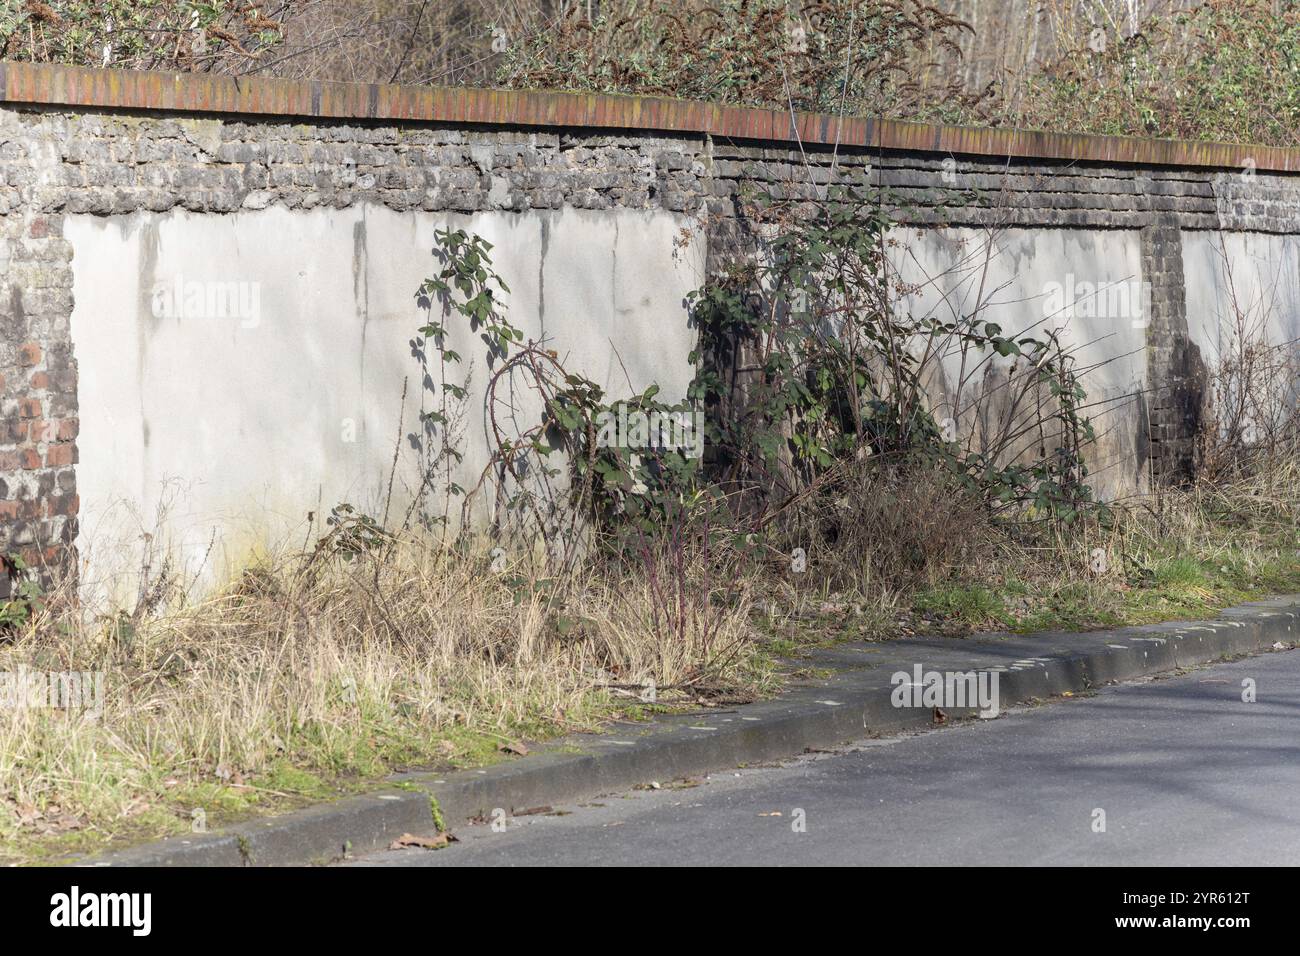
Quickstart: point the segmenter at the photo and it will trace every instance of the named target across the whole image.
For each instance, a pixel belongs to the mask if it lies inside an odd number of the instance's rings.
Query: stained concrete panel
[[[1210,371],[1238,351],[1243,341],[1282,345],[1300,340],[1300,237],[1258,233],[1202,232],[1183,232],[1183,256],[1189,336]]]
[[[1087,393],[1085,413],[1093,419],[1099,441],[1085,452],[1093,486],[1101,496],[1115,497],[1145,486],[1143,445],[1146,439],[1139,399],[1146,380],[1146,330],[1150,309],[1144,293],[1139,232],[1127,230],[1021,229],[991,230],[956,228],[936,230],[898,229],[891,232],[895,287],[913,316],[963,323],[973,316],[996,323],[1008,337],[1055,332],[1074,359]],[[937,417],[952,416],[953,405],[960,406],[959,429],[963,438],[996,430],[996,411],[1009,390],[1004,385],[1010,360],[953,346],[945,348],[939,362],[943,380],[930,383]]]
[[[366,204],[346,209],[290,210],[280,207],[216,217],[179,211],[118,217],[69,216],[65,231],[74,248],[73,338],[80,375],[80,548],[88,593],[133,590],[149,534],[157,555],[170,555],[177,573],[215,580],[259,553],[321,533],[321,519],[340,501],[377,513],[385,504],[395,448],[399,451],[392,510],[405,509],[428,453],[418,415],[437,406],[439,362],[430,350],[426,369],[418,359],[417,329],[428,320],[414,294],[421,280],[435,271],[435,229],[461,227],[494,243],[493,262],[509,287],[506,315],[530,337],[545,337],[570,369],[588,375],[616,396],[659,382],[667,398],[683,398],[691,375],[685,298],[703,279],[704,239],[674,244],[689,221],[663,211],[616,210],[470,214],[406,213]],[[465,358],[449,375],[459,384],[468,374],[471,398],[460,420],[466,459],[454,477],[465,486],[476,481],[488,457],[483,391],[489,369],[484,344],[454,316],[449,344]],[[539,407],[531,395],[521,393],[523,425],[535,422]]]

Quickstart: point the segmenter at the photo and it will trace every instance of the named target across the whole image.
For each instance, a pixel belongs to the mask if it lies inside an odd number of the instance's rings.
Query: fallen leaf
[[[548,814],[553,812],[553,807],[547,805],[519,810],[512,810],[512,815],[516,817],[541,814]]]
[[[522,743],[514,742],[505,742],[498,745],[498,751],[521,756],[526,756],[529,752],[528,748]]]
[[[409,833],[405,833],[390,844],[389,849],[394,850],[406,848],[418,848],[432,850],[444,848],[451,842],[457,842],[456,838],[448,832],[443,832],[431,837],[416,836]]]
[[[946,713],[936,706],[933,710],[933,722],[940,725],[946,723],[948,718]]]

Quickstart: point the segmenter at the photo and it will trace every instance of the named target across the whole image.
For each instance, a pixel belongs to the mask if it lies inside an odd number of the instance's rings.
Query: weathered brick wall
[[[1151,477],[1158,482],[1180,482],[1190,477],[1207,388],[1207,361],[1189,335],[1183,272],[1183,232],[1188,231],[1256,232],[1289,235],[1300,233],[1300,175],[1258,172],[1249,159],[1236,171],[1019,160],[990,161],[974,157],[806,146],[801,150],[772,145],[714,143],[710,211],[715,216],[713,257],[744,254],[748,235],[744,197],[756,186],[785,199],[814,199],[824,195],[830,182],[865,182],[884,189],[895,221],[908,224],[999,229],[1047,227],[1094,230],[1140,230],[1142,279],[1149,284],[1150,302],[1146,323],[1147,391],[1140,397],[1143,434],[1136,437],[1137,455],[1150,455]]]
[[[1149,393],[1147,398],[1149,439],[1153,469],[1157,480],[1176,482],[1192,477],[1194,465],[1194,443],[1200,422],[1206,384],[1206,366],[1190,339],[1187,320],[1183,270],[1182,231],[1176,221],[1147,225],[1142,228],[1142,254],[1144,274],[1152,289],[1150,323],[1147,329],[1147,356]]]
[[[76,536],[77,371],[69,324],[72,310],[72,250],[62,237],[64,215],[118,216],[175,209],[216,215],[279,204],[294,210],[376,203],[398,210],[471,212],[483,210],[651,208],[685,211],[700,208],[708,186],[702,138],[444,129],[392,125],[308,124],[0,109],[0,208],[4,213],[0,245],[0,415],[0,554],[17,554],[33,567],[54,563]]]
[[[959,226],[1127,229],[1163,226],[1186,230],[1254,231],[1295,234],[1300,226],[1300,175],[1255,172],[1247,165],[1237,172],[1060,161],[1009,159],[994,161],[977,157],[891,151],[884,153],[841,145],[838,149],[807,145],[803,148],[714,142],[711,209],[722,218],[742,214],[737,199],[747,184],[764,184],[782,196],[816,198],[830,181],[863,180],[885,188],[898,218],[911,223]]]
[[[58,559],[62,548],[73,541],[78,504],[76,492],[77,379],[69,332],[71,308],[71,250],[60,234],[61,218],[15,205],[11,198],[0,231],[0,439],[0,554],[17,555],[36,568]],[[5,170],[5,183],[23,179],[21,171]],[[8,577],[0,574],[0,594],[8,589]]]
[[[345,207],[358,202],[376,202],[397,210],[473,212],[488,209],[653,207],[682,211],[698,204],[706,169],[694,162],[699,143],[653,136],[626,137],[556,133],[457,130],[379,125],[261,123],[200,119],[20,114],[16,119],[27,137],[58,141],[62,209],[67,212],[120,215],[144,209],[159,212],[178,206],[192,211],[222,213],[281,204],[289,208]]]
[[[746,225],[737,195],[746,185],[792,196],[817,196],[837,176],[862,177],[889,188],[901,220],[924,225],[1142,230],[1143,269],[1153,288],[1153,320],[1148,328],[1151,435],[1166,474],[1186,469],[1199,358],[1189,351],[1182,293],[1181,233],[1188,229],[1299,233],[1300,178],[1292,174],[980,156],[755,141],[700,132],[662,133],[537,126],[493,128],[385,120],[290,120],[276,116],[185,116],[159,112],[11,105],[0,110],[0,472],[0,554],[19,554],[31,564],[50,562],[76,537],[77,364],[69,329],[72,309],[72,251],[62,232],[66,215],[116,216],[179,209],[216,215],[278,204],[294,210],[376,203],[398,210],[661,209],[706,217],[713,262],[745,242]]]

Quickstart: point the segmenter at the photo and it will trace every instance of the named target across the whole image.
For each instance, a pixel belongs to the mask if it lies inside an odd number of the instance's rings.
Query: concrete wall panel
[[[393,507],[403,509],[421,474],[419,410],[436,404],[436,381],[426,381],[414,351],[416,331],[427,319],[413,296],[421,279],[434,272],[434,229],[461,226],[494,243],[494,263],[509,287],[508,317],[531,337],[544,337],[567,363],[619,396],[659,381],[666,396],[683,397],[690,375],[685,295],[702,279],[703,239],[676,250],[672,242],[686,224],[677,213],[637,210],[454,214],[403,213],[371,204],[342,209],[288,210],[280,207],[216,217],[177,211],[116,217],[71,216],[64,229],[74,251],[73,337],[80,365],[82,522],[78,544],[91,586],[122,591],[143,559],[145,533],[156,534],[157,551],[171,555],[179,574],[218,577],[256,553],[303,540],[310,510],[319,522],[340,501],[375,512],[383,508],[395,444],[401,441]],[[466,459],[456,478],[464,485],[475,481],[488,455],[482,394],[488,366],[483,344],[453,317],[453,345],[466,359],[452,380],[471,374],[471,399],[463,419]],[[186,297],[186,291],[222,287],[242,293],[246,308],[215,315],[214,300]],[[165,295],[179,284],[181,307],[170,306]],[[522,416],[529,425],[539,409],[526,405]],[[404,380],[407,390],[405,421],[399,422]]]

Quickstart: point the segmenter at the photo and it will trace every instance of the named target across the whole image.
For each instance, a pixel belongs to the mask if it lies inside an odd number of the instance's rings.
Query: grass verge
[[[891,504],[889,534],[838,535],[841,545],[812,550],[802,571],[771,560],[772,549],[700,548],[683,538],[648,544],[620,560],[593,557],[559,574],[530,559],[502,566],[487,548],[448,548],[424,538],[379,538],[368,547],[329,547],[267,559],[200,602],[160,583],[134,609],[92,614],[58,591],[0,643],[0,674],[36,676],[85,675],[80,706],[9,706],[0,710],[0,859],[27,865],[225,823],[377,786],[402,768],[455,769],[511,759],[522,743],[681,706],[717,706],[773,693],[799,667],[782,662],[815,643],[884,639],[916,632],[962,634],[981,629],[1080,629],[1211,616],[1219,609],[1270,593],[1300,591],[1296,530],[1300,499],[1294,466],[1215,488],[1173,492],[1119,510],[1109,527],[1045,532],[1033,525],[973,528],[958,561],[917,554],[952,549],[951,527],[935,513],[943,496],[913,487],[906,494],[923,520],[908,526]]]

